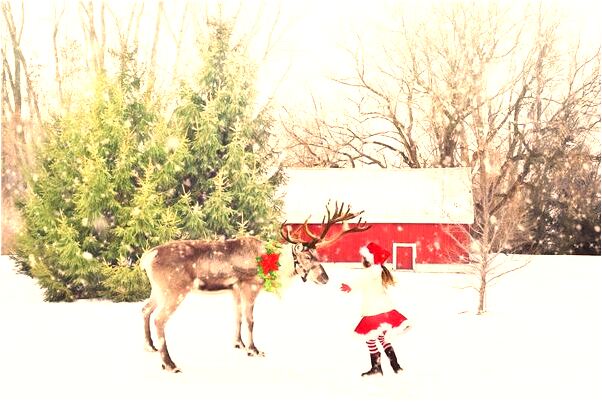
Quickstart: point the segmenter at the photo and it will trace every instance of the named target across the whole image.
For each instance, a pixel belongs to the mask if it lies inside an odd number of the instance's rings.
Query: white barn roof
[[[284,200],[283,210],[285,219],[290,223],[302,223],[310,216],[309,223],[320,223],[326,211],[325,206],[330,199],[332,206],[336,200],[351,205],[353,211],[365,210],[362,216],[365,221],[372,223],[435,223],[472,224],[474,219],[473,203],[470,168],[389,169],[359,168],[290,168],[284,170],[288,180],[281,189]]]

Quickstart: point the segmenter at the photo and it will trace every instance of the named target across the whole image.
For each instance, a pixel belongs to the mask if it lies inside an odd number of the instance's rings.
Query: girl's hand
[[[344,292],[349,293],[351,291],[351,287],[348,285],[344,283],[342,284],[341,285],[340,290]]]

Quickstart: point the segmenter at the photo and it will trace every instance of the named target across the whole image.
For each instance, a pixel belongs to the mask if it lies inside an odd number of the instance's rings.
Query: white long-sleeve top
[[[359,275],[350,282],[351,292],[359,292],[361,299],[361,316],[372,316],[390,311],[395,308],[392,300],[387,293],[385,287],[383,286],[381,277],[382,269],[380,265],[372,265],[371,267],[362,269],[358,274]]]

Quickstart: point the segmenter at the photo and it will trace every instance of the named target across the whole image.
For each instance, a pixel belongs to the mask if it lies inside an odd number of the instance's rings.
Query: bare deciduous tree
[[[16,26],[11,6],[7,0],[2,3],[2,10],[9,36],[12,49],[14,66],[12,77],[13,81],[11,87],[13,91],[14,111],[14,115],[15,121],[20,121],[22,116],[22,86],[21,79],[23,75],[25,82],[27,95],[27,99],[30,105],[30,112],[33,118],[37,119],[38,124],[42,127],[42,121],[38,101],[38,97],[34,87],[31,74],[25,57],[21,48],[21,41],[25,19],[23,2],[21,2],[21,23],[20,28]],[[3,59],[8,58],[5,53]],[[8,62],[3,64],[6,68]]]
[[[470,231],[472,242],[470,272],[477,275],[479,296],[478,313],[484,312],[487,286],[498,278],[521,267],[495,263],[500,252],[514,250],[527,241],[535,223],[529,219],[529,198],[528,185],[535,177],[538,167],[550,161],[560,159],[568,150],[565,136],[584,138],[594,127],[599,126],[599,119],[593,112],[592,105],[599,105],[599,89],[590,91],[592,78],[599,80],[599,69],[592,65],[592,59],[586,58],[561,81],[567,86],[560,92],[555,84],[560,62],[555,53],[555,24],[545,24],[539,12],[534,45],[527,53],[526,60],[513,79],[495,91],[493,96],[487,96],[485,70],[472,68],[471,84],[466,93],[466,115],[462,121],[463,130],[474,142],[474,150],[469,161],[474,172],[473,181],[473,191],[475,202],[475,222]],[[488,57],[495,57],[495,52],[476,53],[479,60],[482,54]],[[542,153],[535,144],[547,144],[545,148],[550,152]],[[575,123],[570,130],[561,130],[569,122]],[[562,144],[556,147],[549,145],[559,140],[560,136]],[[589,72],[583,76],[577,72],[583,68]]]
[[[463,271],[467,276],[468,287],[475,290],[477,294],[476,312],[480,315],[486,312],[488,288],[497,280],[503,276],[522,268],[526,265],[525,260],[515,263],[509,263],[503,256],[502,250],[512,252],[516,244],[520,244],[529,229],[529,225],[526,214],[519,196],[496,215],[491,215],[489,219],[477,222],[465,231],[456,227],[448,232],[449,237],[456,240],[460,251],[468,255],[469,260],[463,267]],[[480,176],[480,186],[486,187],[495,179],[489,173],[485,173]],[[490,197],[486,200],[480,198],[486,209],[495,201]],[[465,243],[464,239],[469,239],[469,243]]]
[[[157,55],[157,46],[158,46],[161,23],[164,13],[164,6],[163,1],[159,1],[157,9],[157,13],[155,26],[151,50],[148,73],[147,86],[145,93],[145,96],[148,100],[153,92],[156,78],[156,71],[157,65],[156,66]]]
[[[52,39],[55,65],[55,79],[57,84],[58,96],[61,107],[64,108],[65,106],[65,97],[63,91],[63,76],[61,72],[61,63],[59,55],[58,36],[60,25],[60,23],[66,9],[63,6],[58,17],[55,12],[54,22]]]
[[[352,130],[347,130],[341,125],[335,125],[326,121],[316,101],[313,101],[314,110],[312,115],[305,121],[300,124],[295,122],[283,125],[283,129],[291,140],[289,144],[284,146],[285,155],[290,155],[285,162],[288,166],[322,167],[335,167],[350,166],[355,167],[360,164],[371,165],[376,165],[380,167],[387,167],[387,159],[374,150],[370,150],[367,146],[358,147],[357,143],[362,144]],[[347,136],[341,135],[341,130],[347,132]]]
[[[95,72],[98,73],[103,73],[105,70],[106,38],[106,34],[105,11],[106,9],[104,1],[100,3],[100,11],[98,17],[100,21],[100,31],[97,30],[96,25],[96,16],[93,1],[90,0],[87,5],[82,0],[80,3],[80,7],[85,15],[82,15],[82,22],[81,24],[84,31],[89,55],[89,61],[92,65]]]
[[[36,142],[40,140],[35,133],[43,133],[42,119],[38,102],[38,98],[32,74],[22,49],[21,44],[25,22],[24,3],[20,1],[20,17],[14,14],[10,2],[2,1],[1,6],[3,23],[1,36],[4,40],[2,47],[2,111],[1,115],[2,147],[2,250],[5,254],[10,249],[12,236],[20,225],[14,206],[14,199],[23,189],[22,167],[29,166],[33,158],[33,152]]]
[[[179,77],[179,70],[182,51],[182,46],[186,24],[187,17],[189,13],[189,4],[190,3],[186,2],[183,9],[179,25],[179,31],[172,27],[166,16],[166,25],[169,31],[173,41],[175,45],[175,58],[173,68],[173,77],[176,82]]]
[[[599,48],[585,52],[577,46],[564,51],[559,32],[559,22],[540,7],[532,10],[526,6],[519,10],[509,5],[502,7],[500,3],[489,2],[476,4],[453,3],[437,6],[425,21],[399,19],[400,23],[385,43],[372,44],[373,49],[382,46],[385,51],[365,57],[354,51],[355,78],[337,80],[348,89],[355,90],[345,121],[336,123],[318,117],[310,123],[294,122],[286,126],[293,146],[306,152],[294,154],[314,164],[321,160],[315,155],[326,155],[325,162],[336,161],[351,166],[374,163],[382,167],[443,167],[466,166],[472,168],[476,221],[480,228],[474,232],[488,237],[487,223],[493,215],[500,223],[507,212],[503,210],[519,196],[527,210],[530,194],[525,190],[547,173],[546,165],[559,162],[572,146],[590,140],[600,127]],[[298,158],[294,163],[302,165],[305,161]]]

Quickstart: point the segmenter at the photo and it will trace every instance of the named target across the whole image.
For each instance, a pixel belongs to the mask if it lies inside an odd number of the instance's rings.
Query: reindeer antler
[[[294,244],[303,244],[307,243],[300,237],[296,236],[291,236],[290,229],[290,227],[286,226],[286,220],[281,226],[280,230],[280,234],[283,239],[288,242]],[[299,227],[299,228],[295,230],[295,234],[299,234],[301,227]]]
[[[285,226],[286,222],[281,225],[281,236],[288,242],[296,244],[300,243],[309,248],[314,248],[319,245],[322,246],[332,244],[344,235],[353,232],[361,232],[369,229],[372,225],[368,225],[360,218],[355,226],[351,228],[345,229],[332,238],[325,240],[326,236],[334,224],[346,222],[361,215],[364,211],[356,212],[351,212],[351,208],[350,204],[345,211],[345,202],[340,205],[336,201],[334,211],[332,214],[327,203],[326,208],[327,214],[322,220],[323,227],[321,233],[318,235],[310,231],[308,226],[309,216],[305,221],[294,233],[298,236],[292,237],[289,231],[285,230]],[[305,234],[312,240],[308,241],[303,240],[298,235],[303,228]]]
[[[328,233],[334,224],[339,223],[343,223],[356,218],[364,212],[363,210],[355,213],[351,212],[351,207],[349,204],[345,211],[345,203],[343,203],[339,206],[338,202],[335,203],[334,213],[331,214],[328,204],[326,206],[327,214],[322,221],[323,227],[321,233],[317,236],[310,232],[307,224],[304,224],[305,233],[312,238],[311,247],[330,245],[338,240],[343,236],[349,233],[360,232],[370,229],[371,225],[368,225],[360,218],[355,226],[347,229],[345,229],[330,239],[325,239]]]

